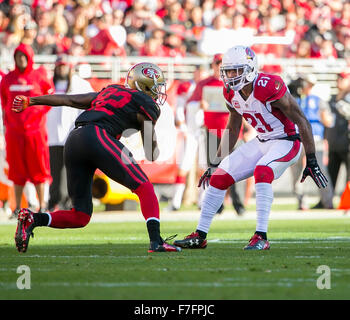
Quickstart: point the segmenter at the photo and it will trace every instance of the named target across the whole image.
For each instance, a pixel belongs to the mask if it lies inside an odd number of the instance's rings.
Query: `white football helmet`
[[[228,50],[224,55],[222,60],[222,64],[220,68],[220,72],[221,78],[224,83],[225,87],[232,90],[237,91],[241,90],[244,86],[253,81],[256,77],[258,73],[258,66],[257,57],[253,51],[249,47],[243,46],[235,46]],[[227,77],[227,70],[236,70],[236,77]]]

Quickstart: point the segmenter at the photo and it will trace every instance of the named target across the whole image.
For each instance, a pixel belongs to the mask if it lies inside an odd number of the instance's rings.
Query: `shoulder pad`
[[[263,103],[270,101],[274,101],[282,98],[287,90],[287,88],[283,81],[281,77],[276,75],[261,73],[260,72],[254,84],[254,97]]]

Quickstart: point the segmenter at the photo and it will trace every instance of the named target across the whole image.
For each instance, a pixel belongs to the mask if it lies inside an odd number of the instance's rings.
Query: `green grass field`
[[[91,223],[83,229],[65,230],[46,228],[35,228],[35,237],[31,239],[27,253],[21,255],[15,250],[13,238],[15,225],[0,225],[0,299],[106,299],[129,300],[155,299],[168,300],[206,299],[213,300],[258,299],[350,299],[350,219],[346,215],[344,218],[312,220],[271,220],[269,238],[271,242],[271,251],[249,252],[242,250],[255,229],[255,220],[214,220],[209,237],[209,244],[206,250],[184,250],[179,253],[170,253],[154,254],[147,253],[148,243],[145,224],[141,222],[103,223]],[[196,222],[189,221],[169,222],[165,220],[162,224],[162,233],[164,237],[177,233],[180,239],[195,228]],[[31,286],[30,290],[19,290],[16,285],[17,278],[21,275],[16,272],[19,265],[30,266]],[[316,272],[319,265],[327,265],[331,271],[331,289],[317,289],[317,280],[321,275]]]

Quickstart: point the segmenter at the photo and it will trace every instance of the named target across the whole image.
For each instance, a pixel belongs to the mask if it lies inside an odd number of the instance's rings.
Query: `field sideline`
[[[68,299],[169,300],[207,299],[212,300],[261,299],[350,299],[350,293],[350,216],[340,211],[313,210],[304,212],[292,211],[272,211],[268,237],[271,242],[271,250],[263,252],[248,252],[241,250],[252,234],[255,226],[255,212],[248,211],[243,217],[238,217],[231,211],[226,211],[221,215],[215,217],[208,239],[208,248],[204,250],[184,250],[180,253],[147,254],[148,240],[142,216],[139,212],[107,213],[95,213],[89,225],[83,229],[71,230],[61,230],[37,227],[26,254],[19,254],[14,247],[13,238],[16,222],[0,219],[0,299]],[[199,212],[161,213],[161,230],[164,237],[177,234],[179,239],[193,231],[197,223]],[[15,272],[20,265],[29,266],[31,274],[31,290],[18,290],[16,282],[19,275]],[[318,289],[317,284],[318,278],[317,267],[324,265],[330,268],[330,289]]]

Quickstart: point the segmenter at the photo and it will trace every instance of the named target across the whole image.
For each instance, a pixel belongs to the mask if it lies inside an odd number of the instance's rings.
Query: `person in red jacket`
[[[45,182],[50,182],[49,151],[47,142],[46,113],[51,109],[47,107],[26,110],[22,113],[16,113],[11,110],[13,100],[16,95],[35,96],[52,93],[53,91],[53,85],[52,81],[47,79],[47,73],[43,72],[43,68],[33,69],[33,62],[34,52],[31,46],[21,43],[15,50],[14,55],[15,65],[15,69],[3,77],[0,88],[0,92],[5,132],[6,150],[6,156],[9,167],[9,178],[14,184],[16,204],[16,209],[13,216],[16,216],[17,209],[19,209],[23,191],[26,182],[30,182],[35,185],[40,205],[39,211],[45,209],[45,201],[44,194]]]
[[[212,166],[216,166],[219,164],[213,162],[218,147],[229,117],[229,113],[225,106],[225,102],[222,96],[222,92],[224,84],[220,77],[220,67],[222,63],[223,54],[219,53],[213,56],[211,66],[213,73],[208,77],[200,81],[197,85],[192,95],[188,101],[188,113],[191,114],[190,108],[195,108],[193,102],[198,102],[200,110],[203,110],[203,122],[206,133],[206,142],[207,164]],[[230,188],[230,195],[232,200],[232,204],[237,214],[241,215],[246,211],[234,184]],[[220,213],[224,210],[223,204],[217,212]],[[239,137],[242,138],[242,133]]]

